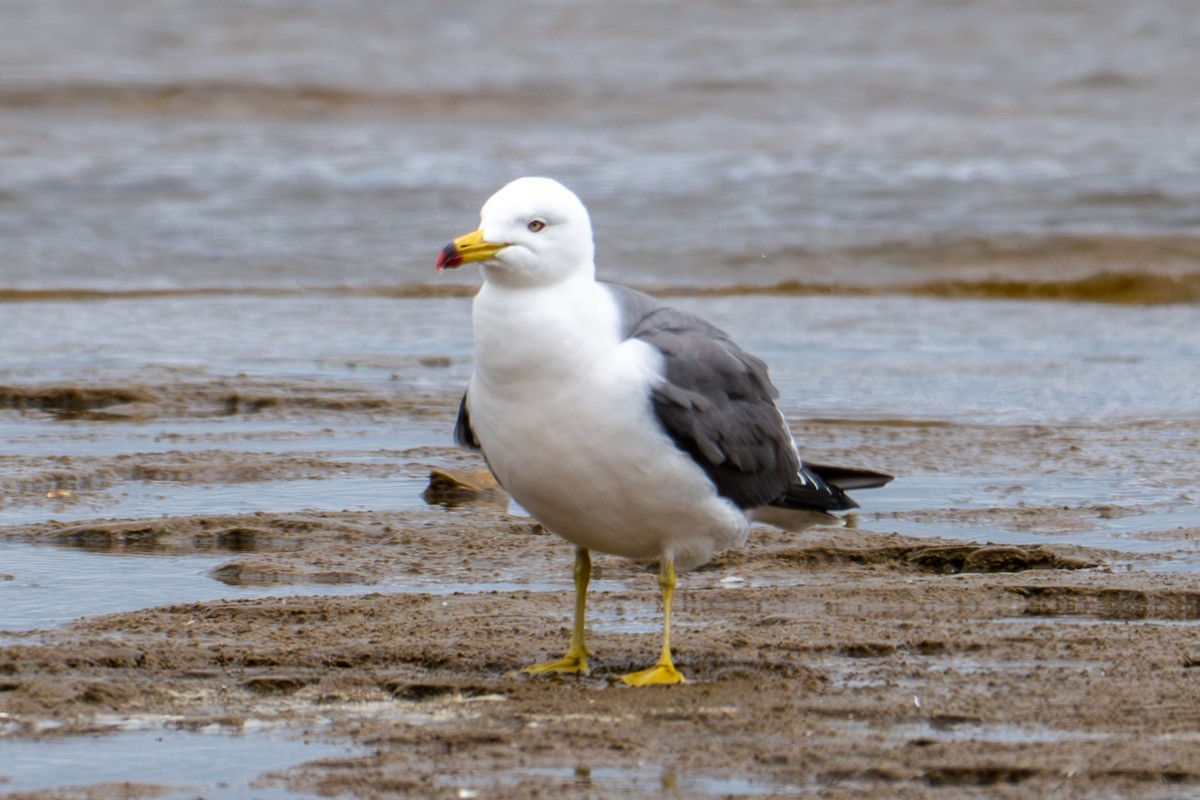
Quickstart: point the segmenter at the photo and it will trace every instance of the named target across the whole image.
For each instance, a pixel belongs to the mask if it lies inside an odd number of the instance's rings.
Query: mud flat
[[[673,643],[686,686],[632,690],[615,679],[655,658],[660,621],[653,567],[598,555],[589,612],[593,674],[583,679],[530,679],[514,672],[562,653],[571,619],[571,548],[480,482],[481,460],[452,447],[449,436],[468,364],[466,339],[446,348],[438,336],[356,338],[396,309],[366,302],[324,309],[347,320],[326,351],[310,353],[308,329],[270,340],[303,343],[289,361],[244,359],[219,374],[137,353],[127,367],[76,380],[70,358],[46,372],[33,349],[0,401],[0,794],[38,798],[318,796],[393,797],[648,797],[794,796],[905,798],[1183,796],[1200,791],[1200,591],[1194,584],[1200,561],[1192,339],[1172,333],[1192,316],[1190,308],[1104,308],[1104,316],[1123,320],[1122,337],[1097,337],[1075,307],[921,300],[915,305],[941,314],[936,337],[891,302],[869,297],[830,304],[828,363],[763,328],[748,343],[769,358],[786,397],[807,398],[806,386],[833,387],[820,408],[784,407],[808,458],[880,469],[901,476],[889,487],[863,494],[854,526],[792,535],[760,528],[749,545],[680,580]],[[781,319],[822,307],[787,298],[694,299],[714,319]],[[282,331],[320,309],[307,303],[261,304]],[[467,331],[466,306],[412,304],[416,321],[443,316]],[[205,751],[213,773],[185,771],[183,756]],[[170,304],[122,309],[190,320]],[[421,498],[433,471],[452,476],[430,500]],[[831,375],[865,359],[869,364],[835,382]],[[228,307],[186,309],[222,318]],[[1045,336],[1073,324],[1082,334]]]
[[[818,530],[798,537],[763,529],[746,550],[725,553],[710,567],[685,577],[677,606],[676,660],[690,681],[685,686],[637,690],[618,685],[614,677],[652,660],[657,640],[656,589],[646,566],[601,556],[592,607],[593,673],[582,679],[528,679],[512,672],[563,648],[570,620],[569,546],[493,503],[392,513],[265,514],[15,526],[3,538],[119,551],[228,552],[230,559],[209,573],[218,581],[276,586],[280,596],[180,604],[91,617],[57,628],[7,633],[0,651],[0,728],[8,739],[37,740],[150,728],[239,734],[269,728],[356,748],[261,777],[258,784],[310,795],[446,797],[819,795],[828,797],[1101,796],[1130,792],[1170,798],[1200,782],[1197,740],[1200,593],[1190,575],[1111,567],[1112,553],[1067,546],[969,544],[845,529]],[[122,784],[13,793],[13,798],[170,796],[171,786]],[[288,595],[288,586],[321,581],[360,583],[359,595]]]

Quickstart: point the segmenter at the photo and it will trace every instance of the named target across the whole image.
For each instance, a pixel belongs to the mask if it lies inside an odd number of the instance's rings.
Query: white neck
[[[517,290],[487,281],[473,301],[473,323],[477,379],[485,380],[497,391],[503,391],[506,385],[552,376],[561,378],[588,369],[593,362],[619,344],[617,310],[609,294],[588,275],[576,275],[552,286]]]

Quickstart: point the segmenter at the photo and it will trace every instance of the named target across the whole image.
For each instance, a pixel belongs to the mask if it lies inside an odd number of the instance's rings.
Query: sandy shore
[[[657,647],[657,591],[646,566],[600,556],[592,608],[593,674],[583,679],[530,679],[512,671],[564,649],[569,619],[571,547],[497,505],[486,503],[409,512],[168,518],[125,522],[29,525],[3,531],[27,539],[180,553],[225,548],[232,556],[213,576],[232,583],[371,582],[396,574],[477,588],[451,594],[414,592],[207,602],[88,618],[61,628],[10,637],[0,651],[0,717],[12,735],[40,737],[119,729],[141,719],[184,730],[268,724],[361,746],[360,755],[312,762],[269,777],[266,783],[318,795],[444,797],[785,795],[810,792],[829,797],[1175,796],[1200,779],[1198,740],[1200,629],[1178,622],[1200,617],[1200,596],[1190,576],[1111,569],[1106,554],[1078,549],[969,545],[829,528],[795,537],[763,528],[748,550],[724,553],[710,567],[684,577],[677,607],[676,656],[688,685],[636,690],[615,683],[615,676],[650,663]],[[157,787],[122,784],[17,797],[153,797]],[[487,588],[516,574],[532,582],[528,591]]]
[[[814,529],[800,536],[759,528],[748,545],[681,579],[672,644],[687,685],[631,690],[615,678],[654,661],[661,614],[652,566],[597,555],[589,618],[593,673],[586,678],[531,678],[515,673],[523,666],[562,654],[570,625],[572,548],[488,491],[418,499],[432,469],[469,477],[483,462],[448,445],[377,449],[416,425],[414,440],[448,438],[458,394],[449,392],[357,393],[240,381],[227,385],[143,386],[136,395],[93,397],[35,387],[19,397],[23,423],[70,446],[82,431],[91,449],[68,458],[36,453],[7,457],[6,490],[18,502],[47,504],[43,519],[69,511],[77,520],[2,525],[0,540],[122,555],[204,556],[209,579],[271,596],[184,603],[82,618],[64,626],[6,633],[0,641],[0,737],[22,741],[138,729],[216,732],[233,736],[265,730],[353,746],[352,752],[268,774],[254,785],[322,796],[393,797],[791,796],[908,798],[1182,796],[1200,785],[1200,627],[1192,552],[1200,530],[1174,509],[1190,508],[1197,427],[1187,421],[1120,425],[1014,426],[878,420],[798,420],[792,424],[810,454],[898,473],[899,495],[863,494],[861,516],[845,528]],[[387,510],[185,515],[170,510],[187,491],[212,491],[208,504],[280,483],[297,486],[305,503],[363,484],[362,495],[381,503],[413,486],[405,507]],[[124,783],[10,795],[39,799],[156,797],[178,789]],[[1064,498],[1080,477],[1112,475],[1156,490],[1116,503],[1099,490]],[[120,505],[125,492],[161,492],[164,516],[78,521]],[[1123,552],[1066,545],[1069,540],[1122,543]],[[86,428],[49,425],[50,414],[89,421]],[[16,566],[0,564],[0,580],[23,581]],[[931,538],[940,529],[963,535],[953,542]]]

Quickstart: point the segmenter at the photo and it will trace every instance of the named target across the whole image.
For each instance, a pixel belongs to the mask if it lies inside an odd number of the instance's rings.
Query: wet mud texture
[[[826,797],[1176,797],[1199,790],[1200,627],[1179,623],[1200,617],[1200,595],[1186,576],[1110,569],[1103,554],[1059,547],[971,545],[831,528],[795,535],[763,529],[746,550],[723,553],[709,568],[683,576],[676,606],[675,652],[686,686],[633,689],[616,683],[616,675],[651,664],[659,644],[657,587],[648,566],[599,555],[591,602],[593,673],[585,678],[528,678],[513,671],[558,654],[566,645],[571,604],[569,545],[494,504],[387,514],[256,515],[29,526],[4,532],[30,540],[119,551],[231,552],[213,577],[231,582],[410,581],[409,589],[345,597],[292,597],[195,603],[89,618],[55,630],[10,635],[0,649],[0,721],[9,735],[43,737],[112,730],[149,720],[173,728],[238,731],[264,725],[358,745],[352,756],[311,762],[267,777],[264,783],[324,797],[595,797],[817,794]],[[125,785],[19,795],[38,798],[156,796],[154,786]],[[463,592],[420,592],[420,581],[462,584]],[[529,589],[489,590],[491,581],[527,579]]]

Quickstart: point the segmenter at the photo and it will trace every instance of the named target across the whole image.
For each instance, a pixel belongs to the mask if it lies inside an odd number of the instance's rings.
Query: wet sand
[[[672,643],[686,686],[632,690],[615,678],[654,661],[661,617],[653,566],[597,555],[589,618],[593,673],[586,678],[532,679],[514,672],[562,653],[570,627],[572,549],[481,483],[482,460],[449,443],[468,358],[426,329],[423,307],[399,305],[414,333],[391,337],[355,304],[314,352],[310,333],[271,326],[276,360],[235,359],[219,374],[138,353],[87,380],[58,380],[75,362],[19,374],[0,391],[0,594],[0,741],[42,744],[151,733],[237,736],[252,755],[263,731],[352,749],[271,762],[253,786],[310,796],[421,797],[823,796],[892,798],[1181,796],[1200,784],[1196,668],[1200,663],[1195,496],[1200,427],[1191,415],[1155,415],[1187,392],[1188,351],[1163,349],[1186,309],[1104,308],[1130,348],[1079,359],[1074,342],[1043,333],[1073,307],[938,302],[940,337],[914,340],[930,361],[894,366],[900,346],[865,364],[876,319],[908,320],[913,309],[826,324],[847,350],[830,349],[831,379],[807,349],[749,330],[752,347],[769,358],[788,400],[783,408],[809,459],[880,469],[900,476],[889,488],[862,493],[850,526],[790,534],[760,527],[746,549],[721,553],[708,568],[681,577]],[[0,792],[39,799],[179,796],[180,788],[147,778],[141,739],[126,746],[132,782],[29,790],[0,754]],[[95,600],[25,624],[13,608],[54,604],[69,557],[92,558]],[[771,320],[776,301],[700,300],[708,317]],[[1006,350],[1000,365],[989,359],[995,330],[1025,329],[1045,351]],[[445,491],[421,499],[432,473],[465,477],[483,491]],[[217,346],[184,330],[161,347],[199,358]],[[466,329],[465,306],[422,300],[442,323]],[[198,571],[186,589],[160,577],[152,560]],[[46,558],[44,586],[17,560],[18,547]],[[953,418],[919,416],[940,407],[930,385],[955,399]],[[254,325],[297,314],[264,302]],[[822,387],[818,410],[800,405],[810,385]],[[953,326],[959,319],[982,343],[965,346]],[[878,397],[908,416],[872,412]],[[335,336],[379,330],[377,342]],[[131,595],[116,613],[100,599]],[[1007,391],[1024,403],[996,410]],[[1056,423],[1055,407],[1083,409]],[[870,393],[853,379],[869,373]]]
[[[0,649],[0,724],[8,735],[39,738],[147,727],[237,733],[265,726],[358,746],[358,752],[272,773],[255,784],[322,796],[395,797],[782,796],[809,793],[827,797],[1113,796],[1173,797],[1200,781],[1200,750],[1196,746],[1200,631],[1200,596],[1190,575],[1149,572],[1116,554],[1066,546],[1020,546],[969,544],[842,528],[815,529],[799,536],[760,528],[747,549],[720,554],[711,566],[683,577],[676,610],[675,656],[689,683],[673,688],[630,689],[615,677],[652,661],[658,644],[657,591],[647,565],[600,556],[590,612],[593,673],[585,678],[530,678],[512,673],[523,665],[557,655],[566,643],[571,603],[569,546],[487,495],[409,511],[230,515],[8,526],[2,537],[109,552],[229,553],[211,577],[230,584],[375,583],[395,574],[429,582],[432,590],[189,603],[88,618],[60,628],[11,634]],[[153,785],[122,784],[13,794],[17,797],[155,797],[170,791]],[[1077,510],[1045,508],[1028,512],[1067,519]],[[529,581],[529,589],[490,589],[514,578]]]

